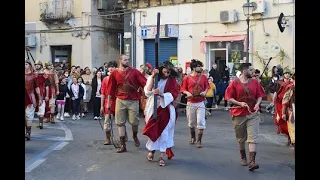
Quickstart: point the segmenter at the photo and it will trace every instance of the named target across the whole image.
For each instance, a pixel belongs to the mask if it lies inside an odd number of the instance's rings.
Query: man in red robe
[[[109,81],[107,87],[106,93],[108,96],[108,110],[111,106],[111,96],[115,95],[116,99],[115,112],[115,121],[118,127],[118,131],[120,139],[121,147],[116,151],[119,153],[126,152],[125,135],[125,126],[127,118],[132,127],[133,137],[136,147],[140,147],[140,142],[137,136],[138,130],[139,120],[138,116],[139,112],[139,102],[141,95],[138,91],[139,87],[144,87],[146,83],[146,78],[137,70],[135,68],[129,67],[129,63],[127,55],[120,55],[119,60],[119,68],[111,73],[109,77]]]
[[[50,82],[49,94],[46,98],[46,103],[47,111],[48,115],[47,116],[50,122],[53,124],[55,123],[55,103],[56,97],[59,93],[59,79],[56,72],[54,71],[52,63],[49,61],[45,63],[45,67],[44,72],[46,77],[47,76]]]
[[[42,97],[41,99],[40,91],[38,83],[36,76],[33,72],[33,70],[31,62],[29,60],[25,60],[25,88],[29,97],[29,98],[32,102],[32,104],[30,104],[26,107],[25,111],[26,127],[26,134],[25,136],[26,140],[30,140],[31,132],[32,122],[34,119],[35,108],[39,103],[40,107],[42,103]]]
[[[102,82],[101,91],[101,110],[100,108],[101,114],[105,114],[104,129],[106,133],[106,140],[104,144],[105,145],[110,145],[111,143],[110,136],[111,138],[111,119],[109,118],[109,114],[115,115],[115,101],[116,99],[114,95],[113,95],[110,100],[111,102],[110,109],[109,111],[107,106],[108,104],[107,91],[107,87],[109,79],[110,74],[114,71],[117,67],[118,66],[116,61],[112,61],[107,63],[108,72],[108,76],[105,77]]]
[[[167,61],[159,68],[159,77],[158,85],[157,89],[153,89],[154,81],[154,77],[155,73],[158,73],[157,69],[154,70],[152,76],[148,77],[147,83],[144,89],[145,94],[148,98],[146,103],[145,116],[146,125],[143,130],[143,135],[148,136],[148,141],[146,147],[149,151],[147,158],[150,161],[152,161],[154,156],[155,150],[160,151],[159,166],[166,166],[165,162],[163,158],[166,152],[170,160],[174,155],[171,149],[174,145],[174,135],[175,123],[177,116],[175,108],[172,102],[178,97],[179,93],[179,86],[176,80],[176,78],[178,75],[173,68],[174,67],[172,63]],[[156,122],[153,121],[154,105],[154,94],[158,98],[157,105],[157,113]]]
[[[282,120],[286,121],[289,137],[290,143],[295,149],[295,75],[294,73],[292,77],[289,81],[291,82],[285,87],[284,93],[285,92],[282,99]],[[276,98],[278,101],[277,97]]]
[[[39,126],[37,126],[41,129],[43,129],[43,121],[45,113],[45,104],[46,106],[45,99],[45,98],[48,94],[49,96],[49,83],[51,83],[47,81],[50,81],[44,77],[43,65],[41,61],[36,61],[35,64],[36,71],[35,72],[38,82],[39,86],[41,99],[43,100],[41,107],[38,103],[36,110],[37,114],[39,118]]]
[[[256,170],[254,169],[259,169],[259,165],[255,164],[256,150],[256,145],[258,136],[260,119],[260,114],[259,110],[262,99],[265,95],[265,93],[262,87],[256,79],[252,78],[251,79],[253,70],[251,63],[244,63],[240,65],[240,69],[241,73],[240,77],[231,82],[227,88],[225,94],[225,99],[233,104],[234,108],[231,108],[230,112],[232,116],[233,124],[235,131],[236,138],[238,142],[240,151],[241,159],[241,164],[246,167],[247,161],[245,149],[245,142],[248,142],[250,160],[249,167],[250,172]]]
[[[203,134],[203,130],[206,128],[205,109],[205,99],[206,93],[209,87],[208,80],[206,76],[202,74],[203,63],[200,61],[192,59],[190,65],[192,71],[190,75],[188,75],[183,78],[180,91],[184,94],[186,94],[187,101],[186,113],[191,136],[190,144],[197,142],[197,147],[200,148],[202,147],[201,144]],[[199,129],[198,130],[198,136],[196,140],[195,133],[195,128]]]
[[[289,79],[291,77],[288,77],[288,73],[286,70],[285,72],[285,78],[281,81],[279,82],[280,86],[279,90],[275,93],[274,104],[275,104],[275,108],[274,123],[277,127],[277,132],[280,133],[285,134],[288,138],[287,146],[290,146],[291,144],[291,140],[289,134],[288,128],[287,121],[282,118],[284,114],[283,113],[283,103],[282,105],[283,98],[285,94],[288,90],[291,87],[292,83]],[[288,72],[290,73],[290,71]]]

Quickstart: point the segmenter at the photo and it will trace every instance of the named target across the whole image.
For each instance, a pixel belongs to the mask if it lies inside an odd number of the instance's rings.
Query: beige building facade
[[[29,48],[35,60],[40,60],[43,62],[50,61],[54,63],[56,62],[69,61],[70,65],[78,65],[83,67],[89,66],[90,68],[102,66],[105,61],[117,60],[119,55],[118,34],[123,32],[123,23],[120,19],[110,20],[114,17],[103,15],[108,13],[111,6],[107,0],[31,0],[25,0],[25,28],[26,36],[30,41],[25,43]]]
[[[187,71],[188,62],[192,59],[200,59],[204,64],[206,69],[210,69],[213,62],[217,63],[222,69],[225,65],[233,70],[233,74],[241,62],[246,62],[247,30],[246,16],[244,14],[242,6],[247,1],[243,0],[210,1],[170,0],[159,1],[155,0],[148,1],[140,1],[129,3],[128,7],[133,9],[135,19],[136,31],[136,58],[137,60],[136,67],[153,60],[152,43],[155,31],[157,13],[161,12],[161,25],[165,26],[161,30],[160,52],[168,52],[167,56],[160,57],[160,61],[169,60],[174,60],[177,66],[183,67],[184,71]],[[269,67],[280,64],[291,69],[295,67],[295,53],[294,42],[295,38],[294,23],[295,14],[294,9],[295,4],[293,0],[255,0],[254,2],[260,5],[250,17],[249,50],[249,60],[254,66],[262,71],[269,58],[272,57]],[[281,12],[285,15],[284,20],[286,23],[284,32],[280,32],[277,22]],[[163,46],[175,48],[176,54],[166,49],[161,49]],[[172,42],[177,45],[171,46]],[[226,13],[229,17],[225,17]]]

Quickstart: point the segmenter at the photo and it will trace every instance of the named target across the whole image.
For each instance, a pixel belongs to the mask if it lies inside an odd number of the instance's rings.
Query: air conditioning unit
[[[36,47],[36,36],[33,34],[29,34],[31,35],[25,35],[25,46],[30,47]]]
[[[254,0],[256,1],[251,1],[256,4],[257,8],[251,13],[253,14],[261,14],[265,13],[266,9],[266,4],[265,0]]]
[[[237,14],[236,10],[233,10],[229,11],[220,11],[220,23],[223,24],[234,23],[238,21]]]
[[[97,10],[107,10],[107,0],[97,0]]]

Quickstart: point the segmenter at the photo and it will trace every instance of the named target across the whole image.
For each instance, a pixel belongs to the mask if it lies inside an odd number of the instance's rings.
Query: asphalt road
[[[260,169],[253,172],[248,172],[248,167],[244,167],[240,165],[240,157],[233,130],[230,116],[227,111],[214,111],[212,116],[208,117],[206,129],[203,136],[203,148],[198,149],[193,145],[188,145],[189,137],[189,132],[185,115],[180,113],[176,126],[175,135],[175,146],[173,149],[175,156],[171,161],[167,160],[167,166],[163,167],[159,167],[157,161],[160,154],[156,153],[154,162],[148,162],[146,158],[147,152],[145,146],[147,138],[139,133],[139,137],[141,144],[140,148],[136,148],[131,137],[131,129],[128,124],[127,127],[129,138],[127,145],[128,152],[120,154],[116,153],[113,146],[107,146],[103,145],[105,136],[100,126],[98,121],[94,121],[90,114],[86,117],[80,120],[74,121],[68,120],[54,124],[49,124],[42,130],[33,127],[32,136],[32,140],[27,142],[25,151],[26,159],[25,171],[27,180],[124,180],[178,179],[193,180],[198,179],[237,180],[241,179],[246,180],[291,180],[295,179],[295,159],[292,147],[285,146],[286,138],[283,136],[275,134],[275,129],[270,114],[261,114],[265,121],[260,124],[260,134],[256,162],[260,165]],[[140,132],[144,123],[141,121],[140,128]]]

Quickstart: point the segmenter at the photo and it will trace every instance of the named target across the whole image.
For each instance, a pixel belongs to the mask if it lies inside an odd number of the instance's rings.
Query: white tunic
[[[174,106],[170,103],[174,100],[172,94],[168,92],[163,94],[167,79],[165,80],[162,79],[158,81],[158,88],[160,92],[165,97],[161,98],[158,95],[158,108],[161,104],[162,109],[168,106],[170,107],[170,119],[166,127],[163,131],[160,137],[154,142],[150,139],[148,137],[148,140],[146,144],[146,148],[150,151],[154,150],[158,150],[161,152],[166,152],[166,149],[174,146],[174,134],[176,115]],[[145,113],[145,119],[146,123],[148,122],[154,111],[154,96],[152,91],[147,91],[147,87],[151,82],[152,78],[150,75],[147,80],[146,86],[144,88],[145,95],[148,97],[146,104]]]

